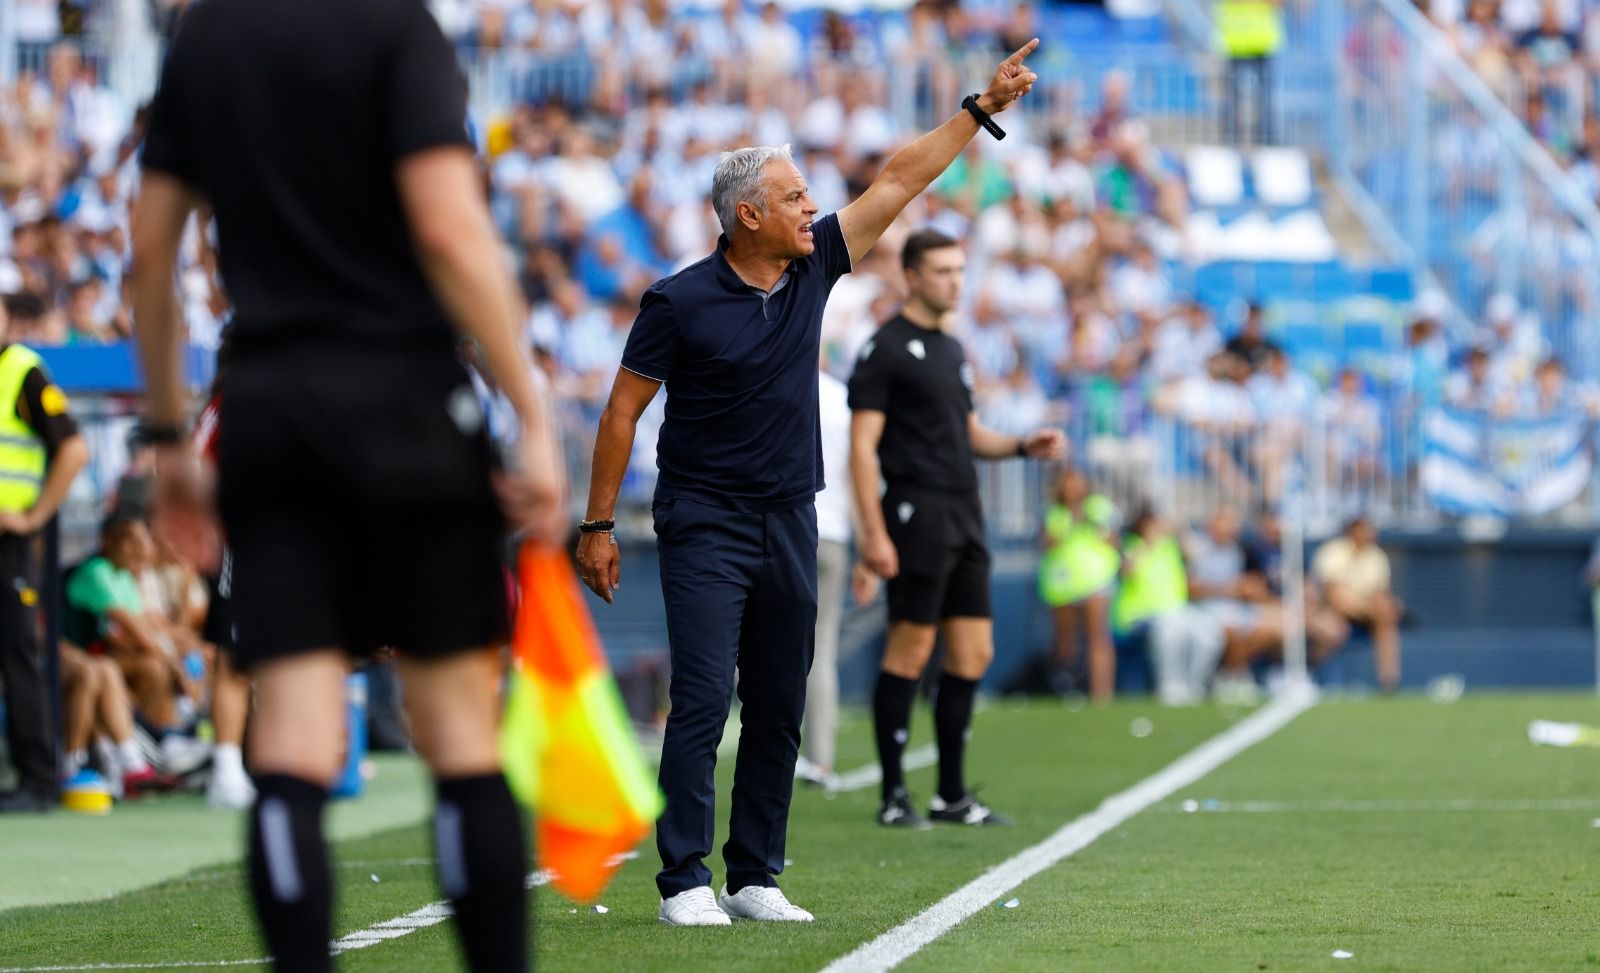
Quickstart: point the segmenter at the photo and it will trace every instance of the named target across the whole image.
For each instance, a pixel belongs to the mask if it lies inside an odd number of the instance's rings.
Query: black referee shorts
[[[221,513],[233,563],[230,606],[237,638],[234,657],[239,668],[310,650],[339,647],[359,657],[388,646],[415,657],[436,657],[499,642],[510,629],[503,566],[505,525],[490,484],[491,454],[482,416],[467,373],[449,348],[324,347],[307,345],[239,355],[230,365],[222,406],[219,460]]]
[[[887,583],[889,621],[932,625],[949,618],[991,618],[990,570],[991,560],[986,541],[980,502],[977,495],[922,490],[891,483],[882,500],[885,523],[898,554],[899,574]]]

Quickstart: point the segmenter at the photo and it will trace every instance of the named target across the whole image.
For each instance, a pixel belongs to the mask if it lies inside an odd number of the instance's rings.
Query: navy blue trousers
[[[663,865],[656,882],[663,898],[712,882],[704,860],[711,852],[715,826],[715,762],[735,687],[742,706],[728,843],[722,848],[730,891],[749,885],[771,886],[783,868],[786,833],[809,667],[812,661],[817,600],[817,526],[814,506],[763,514],[736,512],[681,499],[657,503],[655,517],[671,659],[670,702],[659,777],[667,806],[657,825],[657,844]]]

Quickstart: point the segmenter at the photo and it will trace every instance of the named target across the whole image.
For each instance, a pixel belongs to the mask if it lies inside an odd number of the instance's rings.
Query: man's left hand
[[[1005,110],[1016,100],[1029,92],[1038,76],[1025,67],[1023,62],[1039,45],[1039,38],[1033,38],[999,65],[997,71],[988,88],[978,100],[979,107],[988,114],[996,114]]]
[[[32,520],[31,516],[25,512],[6,512],[0,514],[0,534],[24,536],[34,533],[38,526]]]
[[[1064,434],[1060,429],[1049,428],[1038,430],[1024,439],[1025,454],[1030,458],[1042,460],[1055,461],[1062,459],[1065,454],[1066,439]]]

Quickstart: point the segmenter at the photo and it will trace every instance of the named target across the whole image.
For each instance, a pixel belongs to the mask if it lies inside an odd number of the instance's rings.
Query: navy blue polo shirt
[[[810,504],[824,485],[818,414],[818,373],[822,314],[833,284],[851,268],[848,250],[836,214],[813,221],[814,252],[792,262],[781,281],[768,293],[745,283],[725,259],[726,237],[712,255],[653,285],[644,296],[620,364],[631,372],[666,383],[665,420],[659,436],[657,500],[685,498],[747,512],[778,511]]]

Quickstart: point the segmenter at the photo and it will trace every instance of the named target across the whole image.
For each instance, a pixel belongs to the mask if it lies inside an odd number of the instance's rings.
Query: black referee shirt
[[[867,410],[884,412],[886,420],[878,451],[883,477],[890,485],[964,493],[976,491],[977,481],[969,435],[969,417],[973,409],[971,393],[972,370],[957,339],[938,330],[922,327],[899,314],[882,325],[862,350],[849,383],[849,404],[853,411]]]
[[[453,51],[421,0],[204,0],[189,7],[169,51],[152,109],[142,160],[144,167],[169,173],[202,192],[214,206],[219,233],[221,272],[236,312],[233,338],[242,354],[265,339],[303,333],[445,344],[454,340],[449,321],[427,284],[414,252],[395,184],[395,163],[411,153],[448,144],[471,148],[465,125],[466,88]]]

